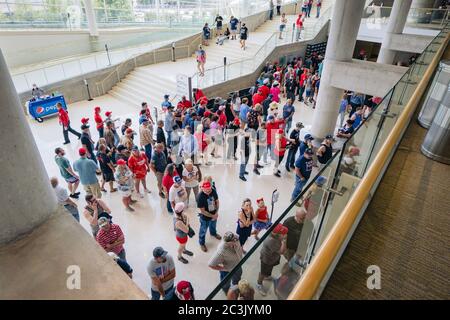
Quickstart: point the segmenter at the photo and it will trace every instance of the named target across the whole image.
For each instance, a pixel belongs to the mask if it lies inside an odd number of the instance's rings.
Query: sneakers
[[[248,180],[243,176],[239,176],[239,180],[240,179],[245,182],[246,181]]]
[[[259,293],[263,296],[266,296],[267,294],[266,290],[264,289],[263,285],[259,284],[257,284],[257,289]]]
[[[69,141],[65,141],[63,144],[64,145],[72,143]]]
[[[275,175],[275,176],[280,178],[281,176],[279,172],[273,174]]]
[[[207,252],[208,251],[206,245],[200,245],[201,249],[203,252]]]
[[[245,171],[244,174],[247,175],[250,173],[247,171]]]
[[[185,254],[189,256],[193,256],[194,255],[193,252],[190,251],[185,249],[183,252],[183,254]]]
[[[79,197],[79,194],[78,196],[75,192],[74,194],[70,194],[69,197],[76,199],[80,198]]]
[[[221,240],[223,238],[218,234],[214,235],[214,236],[217,240]]]
[[[255,174],[260,175],[260,171],[259,173],[258,169],[255,168],[253,171]]]
[[[181,256],[182,257],[178,257],[178,260],[184,264],[187,264],[188,262],[188,260]]]
[[[258,164],[256,166],[257,169],[261,169],[265,167]]]

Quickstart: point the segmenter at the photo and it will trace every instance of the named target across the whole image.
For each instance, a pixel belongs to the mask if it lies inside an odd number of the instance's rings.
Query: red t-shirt
[[[128,162],[128,166],[132,172],[133,173],[134,173],[137,179],[144,179],[147,173],[147,163],[148,161],[146,156],[142,151],[139,156],[140,157],[136,157],[133,155],[130,156]]]
[[[303,73],[300,77],[300,83],[299,83],[302,88],[304,86],[304,82],[305,82],[308,76],[306,73]]]
[[[264,101],[265,97],[264,97],[261,92],[261,94],[259,93],[255,93],[252,98],[253,105],[260,104]],[[269,88],[268,90],[270,90]]]
[[[178,174],[175,170],[173,176],[167,175],[169,174],[164,175],[162,180],[162,184],[167,190],[168,193],[171,187],[172,187],[174,183],[173,181],[173,177],[178,176]]]
[[[94,116],[94,120],[96,123],[96,128],[98,129],[103,127],[103,121],[101,115],[96,113]]]
[[[284,155],[286,151],[287,141],[288,140],[284,137],[282,137],[280,141],[281,147],[284,150],[278,150],[277,144],[275,144],[274,153],[275,155],[280,156]]]
[[[227,120],[227,116],[226,118],[225,112],[222,112],[219,116],[219,118],[218,123],[221,128],[224,128],[226,124]]]
[[[181,101],[177,104],[177,108],[182,109],[180,110],[185,110],[190,108],[192,107],[192,103],[188,100],[184,100],[186,101]]]
[[[284,123],[284,120],[280,119],[281,120],[276,120],[272,123],[268,122],[266,125],[267,135],[267,144],[270,145],[272,144],[272,141],[275,142],[275,135],[280,128],[281,128]]]
[[[69,120],[68,113],[62,108],[58,110],[59,121],[61,125],[67,127],[69,123]]]
[[[263,100],[266,99],[269,94],[270,89],[265,85],[263,85],[259,88],[261,89],[261,93],[263,97]]]

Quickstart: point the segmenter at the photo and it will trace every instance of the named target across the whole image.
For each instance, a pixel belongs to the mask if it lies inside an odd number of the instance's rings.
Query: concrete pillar
[[[334,61],[348,62],[351,61],[362,16],[365,2],[358,0],[344,0],[335,2],[326,52],[322,74],[321,86],[319,91],[317,104],[313,119],[311,134],[317,138],[321,138],[329,134],[334,132],[339,109],[339,104],[343,94],[343,90],[335,88],[330,85],[330,77],[339,75],[331,75],[330,64]]]
[[[149,299],[94,240],[92,236],[61,206],[57,204],[56,198],[24,113],[3,56],[0,49],[0,106],[2,113],[0,120],[0,136],[2,148],[0,155],[0,175],[2,179],[0,186],[0,300],[21,299],[66,299],[107,300],[130,299]]]
[[[0,50],[0,102],[2,113],[0,120],[0,136],[2,148],[0,155],[0,175],[3,181],[0,185],[0,201],[1,205],[0,216],[0,244],[9,242],[24,234],[29,232],[42,223],[57,209],[57,200],[49,183],[47,174],[30,129],[27,122],[15,88],[8,70],[6,63]]]
[[[403,33],[404,26],[405,26],[409,10],[411,6],[412,0],[395,0],[393,6],[386,31],[383,40],[380,52],[377,61],[378,63],[389,64],[393,64],[395,56],[396,51],[388,49],[387,46],[390,42],[392,34],[399,34]]]
[[[88,25],[89,31],[91,36],[97,36],[99,35],[98,30],[94,9],[92,2],[92,0],[84,0]]]

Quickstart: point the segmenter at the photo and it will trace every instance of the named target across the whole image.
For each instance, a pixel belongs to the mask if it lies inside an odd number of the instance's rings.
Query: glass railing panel
[[[62,66],[63,65],[54,65],[56,66],[51,66],[44,69],[43,69],[46,75],[46,79],[50,79],[55,82],[65,79],[66,75],[65,76],[65,71]]]
[[[19,74],[21,75],[14,75],[12,76],[13,82],[17,92],[23,92],[29,90],[30,86],[27,81],[26,76],[23,74]]]
[[[238,78],[241,74],[241,65],[242,61],[238,62],[235,62],[227,65],[227,80]]]
[[[241,279],[247,280],[255,290],[254,300],[285,300],[301,276],[307,266],[312,249],[315,242],[320,220],[327,201],[328,191],[332,184],[339,160],[339,152],[337,152],[328,165],[319,171],[315,170],[304,189],[295,205],[291,204],[269,230],[259,233],[260,239],[245,256],[231,273],[229,278],[242,271]],[[281,236],[274,231],[278,224],[283,224],[288,228],[285,250],[280,250]],[[225,278],[207,299],[225,299],[226,295],[224,289],[227,278]]]
[[[81,59],[80,58],[80,62],[82,70],[83,73],[87,73],[96,70],[98,67],[96,63],[95,57],[89,57]]]

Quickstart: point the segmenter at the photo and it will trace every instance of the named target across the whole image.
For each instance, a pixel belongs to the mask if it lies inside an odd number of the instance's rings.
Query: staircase
[[[131,72],[115,86],[108,93],[118,100],[129,105],[140,106],[144,100],[151,106],[160,106],[165,94],[169,94],[174,104],[181,98],[176,96],[176,76],[180,73],[191,76],[197,72],[197,65],[194,55],[189,58],[179,59],[175,62],[165,62],[137,68]],[[240,50],[239,40],[228,40],[221,46],[215,44],[216,39],[210,40],[209,46],[204,47],[207,55],[206,69],[208,69],[223,65],[224,57],[226,57],[228,64],[242,60],[251,59],[273,34],[279,30],[280,16],[274,15],[273,20],[268,20],[254,31],[249,33],[249,37],[246,50]],[[317,12],[314,7],[310,18],[305,19],[304,26],[302,33],[302,39],[310,38],[314,32],[314,26],[318,19],[315,18]],[[292,28],[297,18],[297,15],[287,15],[288,23],[283,37],[288,44],[292,39]],[[321,14],[333,4],[332,0],[323,1]]]

